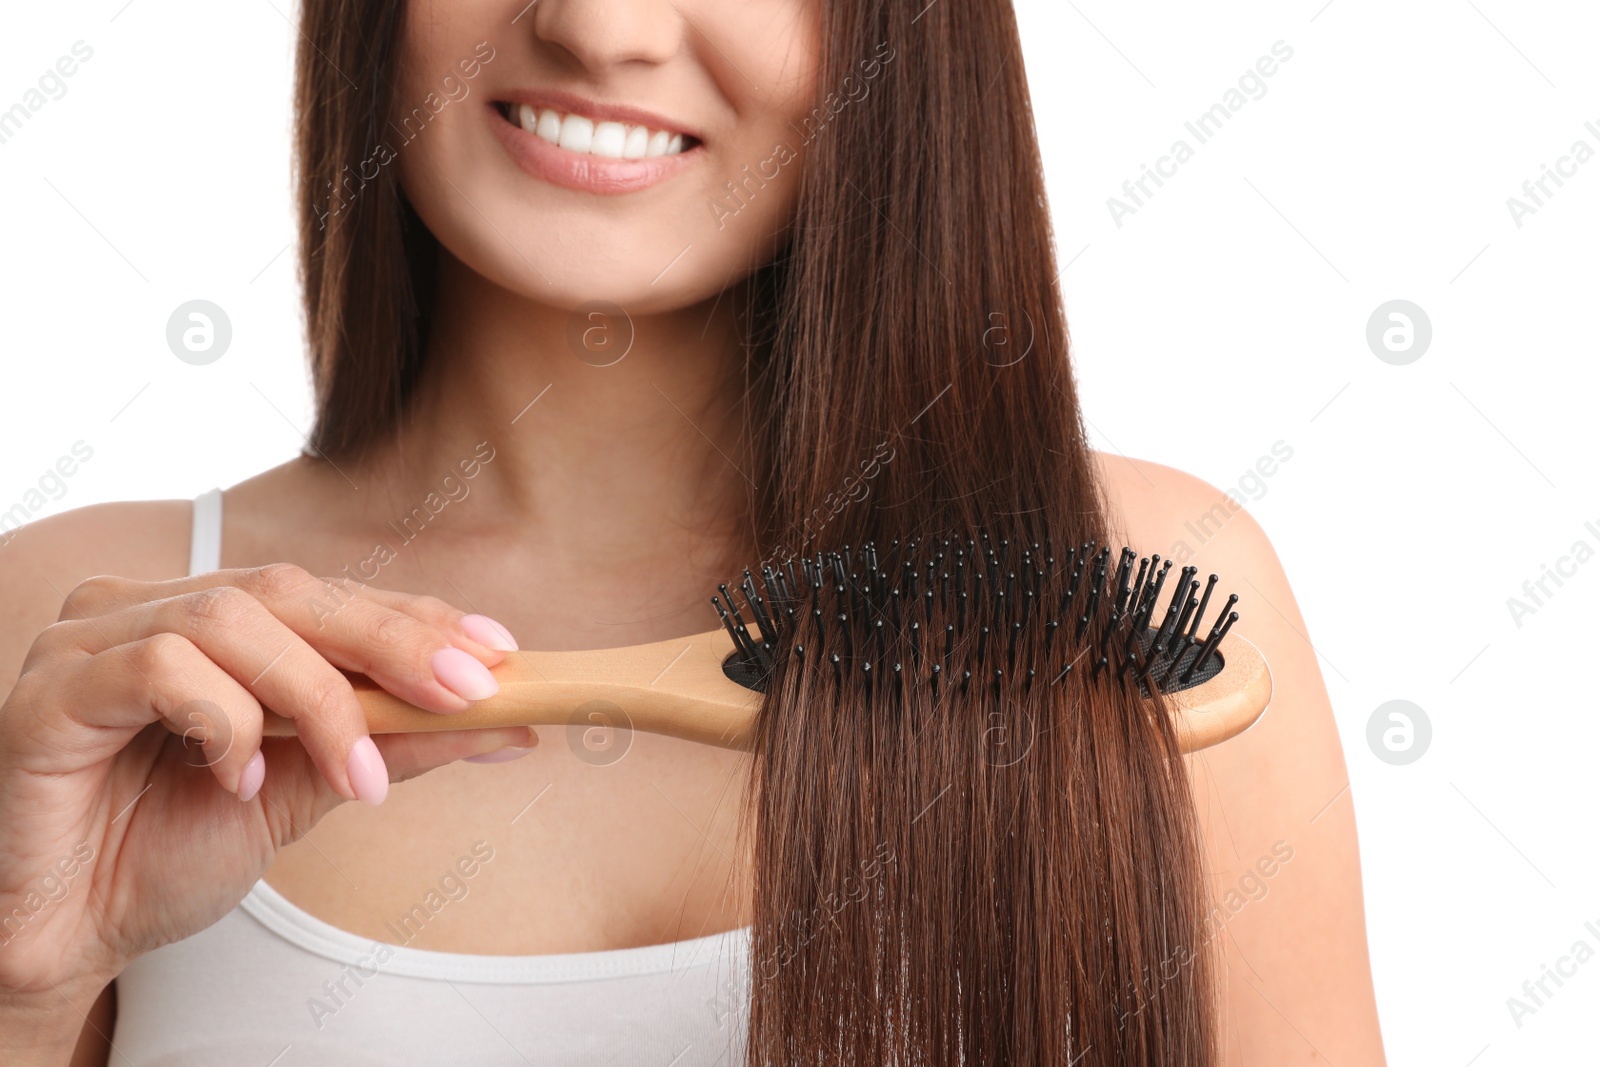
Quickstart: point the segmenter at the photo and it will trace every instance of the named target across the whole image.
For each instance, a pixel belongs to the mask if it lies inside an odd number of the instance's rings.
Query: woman
[[[1328,700],[1284,575],[1258,526],[1240,514],[1192,555],[1240,593],[1243,631],[1273,665],[1273,712],[1239,740],[1181,763],[1161,730],[1127,741],[1128,695],[1087,701],[1072,730],[1041,731],[1020,772],[1045,782],[1087,740],[1132,746],[1095,776],[1071,775],[1065,813],[1104,812],[1065,838],[1093,876],[1043,895],[1068,938],[1038,951],[969,939],[917,946],[916,1008],[884,1007],[881,969],[837,935],[877,911],[846,908],[802,945],[778,929],[828,886],[805,862],[840,800],[815,774],[785,774],[816,753],[848,760],[862,717],[798,716],[805,679],[782,691],[753,756],[623,731],[581,715],[570,729],[501,729],[369,738],[342,668],[445,716],[489,694],[508,650],[633,645],[710,628],[708,592],[742,567],[777,554],[960,527],[1120,539],[1165,556],[1221,493],[1169,467],[1089,452],[1078,425],[1015,24],[1001,0],[878,5],[864,0],[410,0],[306,0],[298,72],[300,254],[319,415],[304,455],[216,498],[91,506],[25,527],[0,562],[7,697],[0,725],[0,1041],[6,1063],[573,1063],[862,1062],[913,1049],[924,1062],[1383,1062],[1365,946],[1353,818]],[[914,813],[959,843],[970,830],[953,801]],[[297,720],[299,739],[260,739],[263,706]],[[1100,902],[1106,888],[1158,892],[1130,912]],[[1017,867],[997,874],[996,915],[1023,892]],[[910,856],[883,853],[885,892],[903,888]]]

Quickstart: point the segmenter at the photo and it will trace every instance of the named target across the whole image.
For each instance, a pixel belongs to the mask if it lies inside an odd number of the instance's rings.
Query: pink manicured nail
[[[498,683],[487,667],[463,650],[447,647],[436,652],[430,661],[436,678],[441,684],[466,700],[473,701],[484,699],[498,692]]]
[[[352,746],[347,761],[347,772],[352,787],[358,799],[370,805],[377,805],[383,802],[387,794],[389,783],[387,768],[382,756],[370,736],[363,736]]]
[[[264,755],[259,749],[247,763],[241,775],[236,795],[240,801],[248,801],[253,799],[259,791],[264,781],[265,766]]]
[[[533,747],[524,747],[508,746],[492,752],[463,758],[463,761],[481,764],[494,764],[508,762],[522,757],[533,751]]]
[[[461,628],[472,640],[491,649],[508,652],[518,650],[518,645],[515,639],[505,627],[494,620],[480,614],[467,614],[461,619]]]

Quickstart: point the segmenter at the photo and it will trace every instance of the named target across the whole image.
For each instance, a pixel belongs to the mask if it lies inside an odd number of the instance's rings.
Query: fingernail
[[[479,614],[466,614],[461,621],[461,628],[469,638],[490,649],[509,652],[518,650],[518,643],[505,627],[489,617]]]
[[[240,801],[248,801],[253,799],[259,791],[264,781],[265,766],[264,755],[259,749],[247,763],[241,775],[236,795]]]
[[[484,699],[498,692],[498,683],[487,667],[465,651],[450,646],[436,652],[430,661],[436,678],[441,684],[466,700],[473,701]]]
[[[378,805],[384,801],[389,787],[389,780],[386,765],[379,751],[370,736],[363,736],[352,746],[347,761],[347,773],[352,787],[358,799],[370,805]]]
[[[496,751],[468,757],[463,757],[463,761],[481,764],[495,764],[507,762],[523,757],[533,751],[532,747],[507,746]]]

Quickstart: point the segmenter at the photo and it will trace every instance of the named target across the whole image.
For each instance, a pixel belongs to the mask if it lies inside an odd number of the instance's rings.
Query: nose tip
[[[595,72],[632,61],[660,65],[677,55],[683,47],[686,18],[670,0],[536,0],[532,14],[533,31],[538,38],[568,53],[588,71]]]

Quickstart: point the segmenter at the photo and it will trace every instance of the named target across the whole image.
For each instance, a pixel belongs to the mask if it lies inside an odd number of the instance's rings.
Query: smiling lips
[[[699,155],[700,140],[693,135],[623,118],[641,119],[647,116],[629,109],[608,109],[611,115],[590,115],[541,102],[500,101],[493,104],[495,133],[515,161],[531,176],[576,190],[616,195],[652,186],[673,175]]]

